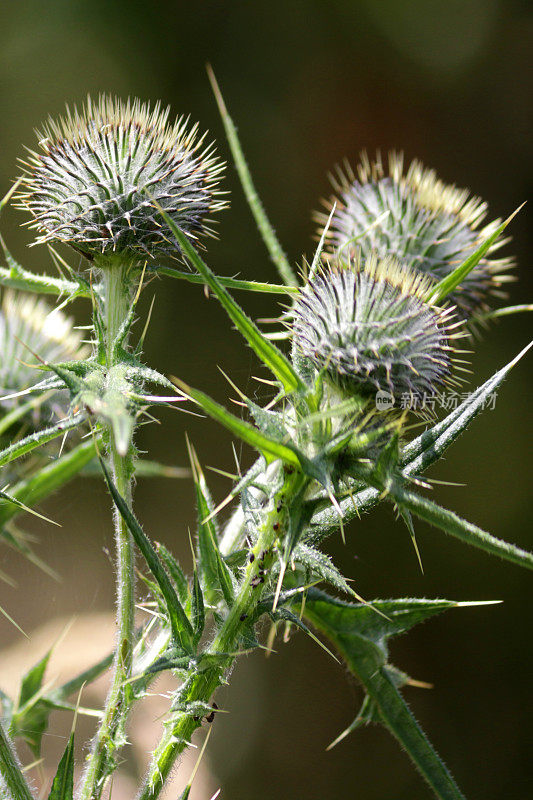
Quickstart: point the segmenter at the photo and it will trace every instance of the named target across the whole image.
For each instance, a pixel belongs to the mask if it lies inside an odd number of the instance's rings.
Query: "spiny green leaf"
[[[16,442],[10,445],[0,452],[0,467],[5,465],[27,454],[37,448],[61,436],[66,432],[78,426],[83,420],[83,415],[76,415],[52,426],[31,434]]]
[[[296,286],[280,285],[254,281],[250,281],[222,276],[218,276],[218,279],[223,286],[228,289],[240,290],[261,293],[281,295],[297,295],[299,290]],[[195,284],[205,284],[204,278],[200,275],[189,272],[186,272],[163,266],[157,266],[157,275],[163,275],[186,281]]]
[[[394,628],[386,630],[391,623],[365,606],[338,601],[316,590],[311,590],[305,606],[304,616],[332,642],[342,655],[349,669],[361,682],[378,711],[382,722],[398,740],[440,800],[465,800],[446,767],[419,726],[392,680],[386,665],[386,637],[400,631]],[[419,601],[402,600],[398,601],[375,602],[371,605],[391,617],[393,627],[397,611],[402,616],[407,609],[409,619],[404,619],[400,625],[402,631],[422,620],[456,604],[445,601]],[[409,609],[409,604],[415,604],[414,619]]]
[[[466,428],[470,422],[484,407],[491,394],[500,386],[511,370],[533,345],[532,340],[517,356],[469,395],[466,399],[431,429],[426,431],[404,447],[401,456],[401,462],[404,474],[409,475],[417,474],[435,462]]]
[[[349,637],[353,632],[371,640],[380,647],[384,647],[385,639],[406,633],[414,627],[447,610],[462,607],[460,602],[441,599],[429,599],[409,598],[386,600],[375,600],[369,603],[356,603],[332,597],[319,589],[312,587],[307,592],[306,609],[308,602],[310,612],[324,615],[339,634],[344,630]],[[382,613],[377,614],[375,608]],[[386,655],[386,649],[382,652]]]
[[[10,729],[10,733],[14,736],[20,736],[28,745],[36,758],[40,756],[41,742],[48,723],[49,712],[39,705],[42,693],[44,675],[52,651],[50,649],[41,660],[28,671],[22,679],[20,693],[17,708],[13,714]]]
[[[95,438],[81,443],[57,459],[44,466],[34,475],[18,482],[10,488],[9,494],[10,500],[17,500],[21,503],[34,505],[47,497],[76,476],[96,455],[96,443],[100,437],[100,433],[96,433]],[[0,526],[5,525],[8,521],[21,512],[21,508],[11,502],[9,503],[0,503]]]
[[[197,569],[195,569],[193,576],[193,586],[191,606],[192,612],[192,622],[194,633],[194,639],[197,644],[203,632],[205,625],[205,611],[203,594],[198,575]]]
[[[8,288],[35,293],[59,296],[65,296],[71,299],[78,297],[91,298],[91,291],[87,283],[82,279],[78,281],[70,281],[46,275],[39,275],[24,269],[7,256],[6,250],[4,250],[8,267],[0,267],[0,285]],[[99,292],[101,287],[93,287],[94,291]]]
[[[23,511],[55,525],[59,524],[32,509],[20,501],[4,491],[0,489],[0,500],[12,504],[22,511]],[[29,557],[31,552],[31,554],[35,560],[37,558],[31,549],[23,544],[21,541],[4,529],[0,531],[0,537],[8,539],[10,543],[14,544],[15,548]]]
[[[29,670],[22,678],[18,704],[19,708],[25,706],[41,689],[46,668],[52,651],[50,649],[41,660]]]
[[[136,478],[157,478],[182,479],[190,477],[190,470],[186,468],[163,464],[158,462],[146,459],[135,459],[134,464],[134,469]],[[97,463],[91,462],[83,471],[84,477],[101,477],[101,471]]]
[[[310,571],[311,575],[318,576],[331,585],[341,591],[351,594],[351,590],[345,579],[341,573],[326,554],[311,546],[300,542],[294,549],[292,555],[295,562],[300,564]]]
[[[207,601],[211,603],[217,603],[219,598],[218,591],[220,587],[218,561],[220,557],[218,546],[218,535],[215,520],[212,514],[214,506],[204,475],[195,451],[187,438],[187,443],[192,470],[196,493],[198,524],[198,543],[199,565],[203,586]]]
[[[487,252],[522,207],[522,205],[492,232],[482,243],[471,256],[438,283],[430,292],[428,299],[435,303],[440,303],[460,284],[477,265],[481,259]]]
[[[476,320],[480,320],[480,321],[512,315],[519,313],[529,312],[533,311],[533,304],[519,304],[500,308],[489,311],[476,317]]]
[[[208,74],[217,103],[243,190],[261,235],[273,262],[276,266],[281,277],[285,283],[291,286],[297,286],[297,280],[272,226],[265,212],[254,185],[242,149],[235,126],[228,112],[213,72],[210,66],[208,66]]]
[[[247,316],[220,282],[217,277],[199,255],[187,237],[163,210],[160,206],[157,206],[163,218],[172,230],[183,253],[202,276],[222,305],[237,328],[258,356],[282,384],[284,389],[288,393],[298,390],[306,390],[305,385],[293,368],[289,361],[277,347],[264,337],[255,324]]]
[[[409,443],[403,449],[400,456],[400,467],[403,475],[407,477],[419,474],[437,461],[444,452],[459,436],[467,427],[470,422],[483,408],[490,395],[498,388],[511,370],[533,345],[533,341],[510,362],[479,387],[455,409],[448,414],[444,419]],[[380,490],[370,487],[355,492],[349,497],[340,502],[344,520],[348,521],[356,516],[368,511],[377,504],[380,498]],[[338,528],[338,513],[332,506],[315,513],[312,520],[313,538],[322,539]]]
[[[52,785],[51,791],[47,800],[73,800],[74,762],[74,734],[72,733],[66,748],[59,764],[57,772]]]
[[[268,436],[282,443],[289,439],[289,434],[287,428],[285,427],[283,415],[277,412],[263,409],[247,398],[246,403],[251,414],[258,427]]]
[[[144,674],[136,676],[134,680],[138,680],[147,676],[155,674],[162,671],[177,669],[187,669],[191,663],[191,658],[190,654],[184,655],[184,651],[180,649],[170,649],[149,666]]]
[[[2,719],[0,717],[0,790],[4,790],[9,793],[1,795],[8,800],[34,800],[31,792],[25,779],[12,742],[10,738],[6,733]]]
[[[187,580],[178,562],[167,548],[162,543],[156,543],[156,548],[168,571],[170,576],[174,582],[180,602],[185,606],[189,596],[189,588]]]
[[[100,463],[108,486],[116,506],[146,561],[158,585],[165,600],[173,637],[176,643],[180,645],[186,652],[193,652],[193,630],[190,622],[179,600],[162,562],[153,546],[125,501],[116,488],[110,476],[102,459],[100,457]]]
[[[489,553],[528,569],[533,569],[533,554],[505,541],[498,539],[475,525],[461,518],[453,512],[442,507],[433,501],[405,489],[396,487],[392,492],[392,496],[399,506],[410,511],[421,519],[468,544],[472,545]]]
[[[172,378],[176,385],[183,393],[195,402],[210,416],[219,422],[241,439],[262,453],[268,462],[278,459],[281,459],[287,463],[296,466],[300,466],[300,460],[294,449],[271,439],[248,423],[236,417],[201,391],[192,388],[180,380]]]

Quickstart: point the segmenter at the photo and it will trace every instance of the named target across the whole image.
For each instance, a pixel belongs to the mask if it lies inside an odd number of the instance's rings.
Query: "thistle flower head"
[[[351,260],[335,259],[324,266],[303,288],[293,310],[293,336],[301,354],[311,360],[318,369],[324,370],[334,382],[349,391],[363,395],[383,391],[390,392],[396,399],[407,393],[411,399],[434,394],[450,381],[452,365],[452,340],[457,336],[452,323],[453,309],[442,310],[426,301],[431,284],[427,277],[406,268],[391,258],[380,260],[372,254],[367,260],[357,256]]]
[[[39,242],[59,241],[67,243],[90,259],[118,254],[135,262],[160,255],[177,255],[179,251],[171,230],[161,218],[156,205],[162,208],[183,232],[194,238],[209,233],[208,215],[226,206],[216,184],[224,165],[214,156],[212,145],[204,146],[204,136],[199,136],[197,124],[189,128],[188,121],[181,118],[169,123],[169,108],[163,110],[159,103],[152,107],[137,100],[124,102],[109,96],[102,96],[95,104],[89,97],[82,111],[67,109],[66,117],[49,121],[39,133],[39,152],[31,151],[24,165],[23,188],[18,197],[20,206],[30,211],[33,217],[31,225],[40,232]]]
[[[340,171],[333,181],[338,196],[332,199],[336,206],[328,233],[331,244],[349,256],[358,248],[365,257],[374,250],[380,257],[393,256],[436,281],[440,281],[473,253],[483,240],[495,230],[501,220],[481,226],[488,206],[477,197],[471,197],[468,191],[445,184],[439,180],[433,170],[425,169],[419,161],[413,161],[405,173],[403,166],[403,157],[395,153],[389,155],[388,172],[379,158],[373,163],[364,152],[356,176],[347,165],[345,174]],[[458,315],[465,319],[487,310],[491,295],[502,295],[498,288],[509,278],[501,273],[512,266],[512,260],[494,258],[494,252],[502,243],[495,244],[451,296],[450,301],[457,306]],[[327,218],[325,214],[318,214],[317,219],[323,226]]]
[[[73,329],[73,320],[57,309],[52,309],[41,299],[31,296],[26,296],[7,290],[3,294],[0,310],[0,408],[10,409],[18,402],[17,398],[2,400],[26,389],[39,380],[37,371],[28,362],[38,363],[32,355],[33,352],[44,361],[53,362],[68,361],[88,357],[89,349],[81,343],[82,333]],[[56,407],[52,400],[40,406],[41,417],[49,415]]]

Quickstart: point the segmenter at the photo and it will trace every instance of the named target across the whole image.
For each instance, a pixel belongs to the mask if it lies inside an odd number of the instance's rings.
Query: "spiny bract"
[[[302,289],[293,311],[293,336],[302,356],[310,358],[317,368],[326,372],[334,382],[353,393],[367,395],[380,390],[389,392],[398,400],[405,394],[414,401],[426,396],[434,396],[451,379],[453,339],[460,335],[452,321],[454,308],[443,310],[427,303],[430,282],[426,277],[404,267],[393,259],[379,260],[373,255],[365,260],[358,256],[351,260],[338,258],[326,264]]]
[[[333,184],[340,196],[332,198],[329,207],[336,205],[328,233],[329,242],[348,256],[359,249],[365,257],[375,250],[379,257],[393,256],[437,281],[449,274],[471,254],[498,226],[501,220],[479,227],[487,212],[487,205],[476,197],[470,197],[469,192],[446,184],[439,180],[433,170],[425,169],[420,162],[414,160],[404,174],[402,154],[390,153],[387,174],[379,156],[374,163],[363,152],[357,178],[346,164],[346,174],[339,169]],[[494,251],[503,243],[499,242],[492,246],[484,257],[450,297],[460,316],[466,319],[488,309],[491,296],[504,296],[498,288],[510,277],[501,274],[512,266],[512,260],[493,258]],[[316,217],[323,228],[328,216],[320,212]]]
[[[68,243],[90,259],[118,254],[135,262],[159,255],[177,255],[179,251],[171,231],[158,213],[157,202],[183,232],[195,238],[199,235],[212,233],[206,222],[208,215],[226,205],[216,186],[224,165],[213,155],[213,145],[203,146],[205,135],[199,138],[197,124],[188,129],[188,120],[178,119],[172,124],[168,122],[169,109],[162,110],[158,102],[153,108],[137,100],[124,102],[108,96],[101,96],[96,104],[89,97],[82,111],[68,109],[65,117],[48,123],[38,135],[41,152],[31,152],[22,180],[23,189],[18,196],[20,206],[30,211],[34,218],[30,224],[40,232],[39,242],[59,241]]]
[[[28,362],[39,363],[32,354],[47,362],[58,362],[75,360],[85,358],[89,355],[89,348],[82,344],[82,333],[73,329],[73,320],[65,315],[59,310],[50,308],[46,302],[33,296],[27,296],[7,290],[3,293],[0,315],[0,408],[10,409],[20,401],[16,398],[5,399],[26,389],[39,381],[39,373]],[[66,403],[56,404],[57,396],[44,401],[40,406],[40,414],[41,420],[55,410],[65,414]]]

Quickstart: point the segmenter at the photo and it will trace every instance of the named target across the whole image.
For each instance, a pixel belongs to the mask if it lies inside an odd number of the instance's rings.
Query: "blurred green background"
[[[24,145],[34,145],[33,127],[91,93],[104,91],[162,101],[209,129],[225,159],[229,155],[204,68],[211,61],[240,134],[260,194],[293,263],[312,253],[314,228],[310,213],[329,190],[326,172],[346,155],[354,163],[360,150],[395,147],[435,168],[444,180],[466,186],[489,201],[492,216],[506,216],[529,196],[532,187],[531,102],[533,19],[531,2],[515,0],[360,0],[331,0],[133,3],[125,0],[50,0],[46,3],[4,0],[0,9],[0,194],[8,190]],[[436,684],[432,692],[409,688],[405,695],[468,798],[522,800],[533,795],[531,768],[531,575],[472,550],[419,523],[417,531],[426,573],[421,576],[408,536],[387,506],[349,527],[346,546],[334,538],[327,546],[365,598],[413,595],[467,600],[502,599],[504,605],[449,612],[392,646],[392,661],[415,677]],[[301,799],[422,800],[430,795],[390,735],[377,728],[360,731],[327,754],[324,747],[354,718],[361,695],[337,664],[301,634],[267,661],[259,654],[241,661],[221,699],[231,713],[218,718],[210,744],[211,764],[224,798]],[[440,479],[466,483],[466,487],[435,486],[434,497],[498,536],[531,548],[532,360],[518,366],[502,390],[494,411],[487,411],[431,474]],[[113,546],[108,497],[96,481],[77,482],[46,504],[45,512],[61,523],[62,528],[26,523],[39,537],[38,551],[64,578],[60,584],[1,549],[0,568],[17,576],[19,589],[1,586],[1,602],[27,631],[53,616],[110,609],[114,598],[113,572],[104,549]],[[213,299],[206,300],[200,288],[165,279],[145,292],[145,308],[156,288],[155,310],[145,350],[148,363],[226,400],[227,388],[217,364],[246,391],[254,391],[255,362]],[[209,263],[221,273],[268,281],[275,278],[230,164],[224,183],[231,192],[231,210],[221,216],[219,241],[209,245]],[[211,422],[162,411],[162,424],[142,428],[139,446],[164,463],[186,464],[184,434],[187,429],[204,464],[232,469],[231,438]],[[168,542],[190,567],[187,527],[194,525],[193,491],[189,482],[141,481],[136,490],[138,514],[153,537]],[[502,319],[475,348],[476,384],[512,358],[531,338],[531,317]],[[511,226],[520,282],[510,288],[514,303],[533,300],[531,211],[527,206]],[[1,230],[16,258],[35,269],[53,269],[44,250],[26,248],[31,239],[19,211],[6,211]],[[268,297],[240,295],[239,299],[254,317],[272,316],[280,310]],[[0,619],[2,646],[18,640],[20,634]],[[228,483],[214,473],[210,481],[216,498],[223,499]],[[62,743],[48,745],[56,755]],[[75,308],[82,320],[85,306]]]

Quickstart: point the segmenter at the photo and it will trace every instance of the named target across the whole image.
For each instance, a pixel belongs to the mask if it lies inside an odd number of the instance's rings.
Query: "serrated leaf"
[[[300,542],[294,549],[292,555],[294,561],[300,564],[310,571],[314,575],[319,577],[334,587],[341,591],[351,594],[351,590],[345,579],[341,573],[326,554],[307,544]]]
[[[284,420],[283,415],[277,412],[265,410],[247,398],[246,403],[253,418],[260,429],[268,436],[282,443],[289,439],[289,433],[284,424]]]
[[[392,618],[392,623],[374,612],[371,607],[339,601],[315,590],[310,590],[304,613],[305,617],[332,642],[342,655],[349,669],[361,682],[376,708],[383,723],[404,747],[413,762],[440,800],[465,800],[446,767],[417,723],[387,670],[386,659],[386,637],[398,633],[396,615],[401,615],[400,629],[404,631],[418,622],[457,604],[446,601],[415,601],[409,600],[378,602],[371,604]],[[409,608],[414,602],[415,608]]]
[[[66,748],[59,764],[57,772],[52,785],[51,791],[47,800],[73,800],[74,770],[74,734],[72,733]]]
[[[156,202],[156,207],[176,238],[182,252],[202,276],[207,284],[216,296],[237,328],[257,355],[272,372],[281,383],[284,389],[288,393],[298,390],[307,390],[305,385],[283,353],[271,342],[266,338],[235,301],[216,276],[199,255],[187,237]]]
[[[419,473],[435,462],[458,437],[484,407],[491,394],[500,386],[511,370],[533,345],[533,340],[512,360],[473,392],[441,421],[408,444],[403,449],[401,460],[404,474],[411,475]]]
[[[296,286],[291,286],[254,281],[250,281],[222,276],[217,276],[221,284],[228,289],[240,290],[258,293],[281,295],[297,295],[299,291]],[[184,280],[190,283],[203,285],[206,282],[202,276],[191,272],[186,272],[163,266],[152,267],[158,276],[163,275],[178,279]]]
[[[396,487],[391,495],[401,508],[407,509],[421,519],[462,541],[508,561],[529,569],[533,569],[533,554],[505,541],[498,539],[475,525],[463,519],[453,512],[440,506],[433,501],[408,490]]]
[[[140,524],[115,486],[101,457],[100,462],[103,473],[116,506],[141,552],[158,585],[165,600],[172,634],[174,641],[187,652],[193,652],[193,642],[194,636],[191,624],[182,606],[161,560],[152,544],[142,529]]]

